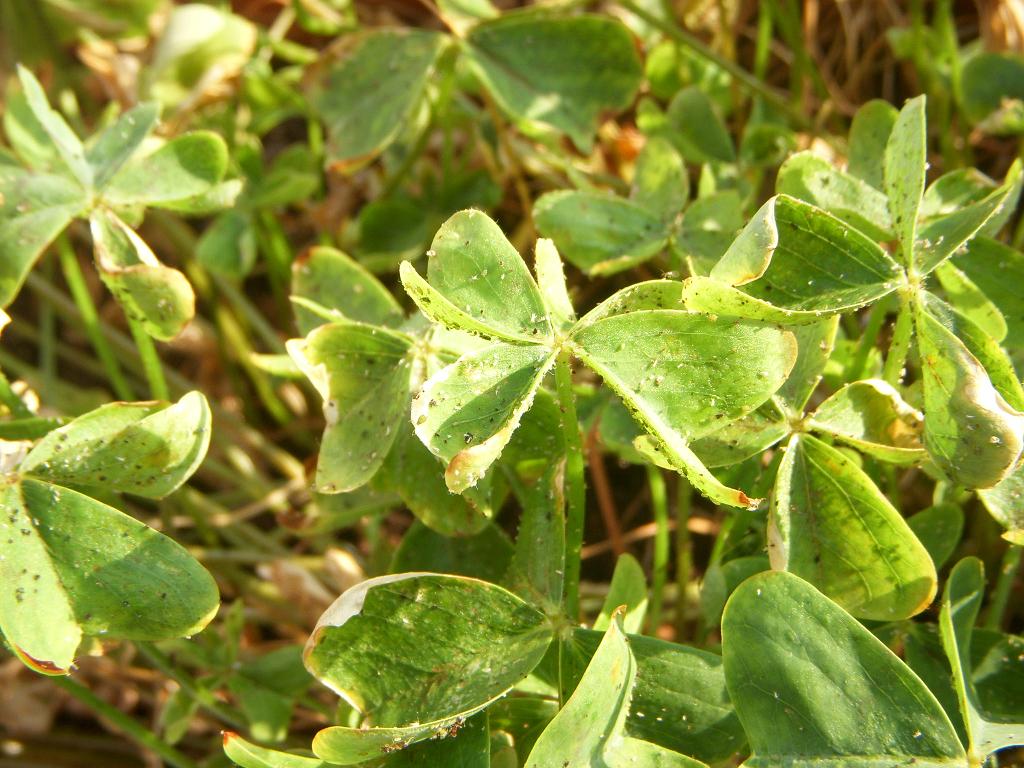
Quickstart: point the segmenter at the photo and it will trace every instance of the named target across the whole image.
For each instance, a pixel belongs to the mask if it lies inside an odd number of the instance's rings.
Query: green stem
[[[902,379],[910,344],[913,327],[910,303],[906,297],[902,295],[898,316],[894,327],[892,341],[884,364],[883,375],[884,380],[894,386],[898,386]]]
[[[144,373],[149,384],[150,396],[155,400],[170,400],[170,395],[168,386],[154,341],[145,330],[140,322],[132,318],[128,318],[129,327],[139,353]]]
[[[865,376],[865,369],[870,355],[886,318],[886,307],[885,303],[879,303],[869,311],[867,322],[859,340],[847,373],[847,381],[856,381]]]
[[[52,677],[53,683],[68,693],[80,702],[109,722],[142,747],[154,753],[167,763],[175,768],[198,768],[197,764],[161,739],[120,710],[101,699],[88,689],[70,677]]]
[[[768,85],[732,61],[718,54],[693,35],[674,24],[668,22],[647,11],[634,0],[617,0],[619,6],[625,9],[679,44],[689,49],[702,58],[725,70],[736,80],[752,92],[760,96],[774,107],[787,115],[798,128],[811,129],[810,121],[784,98]]]
[[[116,396],[121,400],[130,401],[135,399],[135,393],[124,376],[117,358],[101,329],[98,312],[89,291],[77,257],[66,234],[62,234],[57,241],[57,249],[64,277],[75,304],[81,316],[83,328],[104,368],[109,382]]]
[[[648,620],[648,634],[655,635],[661,624],[662,616],[663,596],[667,578],[670,542],[667,495],[665,479],[660,468],[649,464],[646,467],[655,529],[650,608]]]
[[[677,641],[686,638],[687,591],[692,569],[692,547],[689,530],[689,524],[692,502],[692,486],[681,475],[678,479],[676,506],[676,579],[677,587],[676,610],[676,618]]]
[[[585,495],[583,447],[576,410],[572,379],[572,359],[569,350],[563,350],[558,356],[555,367],[556,386],[562,417],[562,424],[566,448],[565,493],[567,513],[566,522],[565,595],[565,610],[571,621],[579,620],[579,586],[585,514]]]
[[[137,642],[136,647],[141,655],[160,672],[176,682],[186,694],[202,707],[235,730],[247,730],[247,724],[244,718],[216,700],[212,693],[198,685],[187,672],[178,669],[168,657],[150,643]]]
[[[1002,560],[999,573],[984,625],[985,629],[1000,630],[1004,621],[1012,590],[1014,581],[1020,569],[1021,562],[1024,555],[1024,547],[1010,544],[1007,549]]]

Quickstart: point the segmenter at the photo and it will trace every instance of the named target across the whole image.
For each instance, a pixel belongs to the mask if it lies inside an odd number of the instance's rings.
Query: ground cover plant
[[[116,3],[0,0],[4,138],[0,158],[0,766],[151,765],[260,768],[458,766],[462,768],[1018,766],[1024,745],[1024,391],[1023,28],[1011,9],[946,2],[862,9],[839,3],[495,2],[488,0],[281,0],[206,4],[127,0]]]

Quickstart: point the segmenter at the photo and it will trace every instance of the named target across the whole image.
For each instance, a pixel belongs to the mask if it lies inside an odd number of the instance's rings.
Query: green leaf
[[[521,680],[539,663],[553,636],[544,616],[508,591],[497,586],[472,579],[432,574],[401,574],[368,580],[344,593],[320,619],[306,647],[305,658],[310,672],[370,719],[374,727],[362,730],[334,726],[318,733],[313,750],[324,759],[341,764],[354,764],[381,754],[399,741],[404,745],[426,739],[487,706]]]
[[[1014,105],[1019,109],[1020,102],[1024,101],[1024,79],[1024,58],[1012,52],[994,52],[982,51],[971,57],[964,63],[961,87],[964,113],[973,124],[982,123],[994,133],[1020,133],[1020,127],[1002,119],[1002,115],[1011,110]]]
[[[818,589],[856,617],[892,621],[909,617],[925,609],[933,600],[937,587],[935,568],[928,553],[900,515],[862,469],[841,452],[812,436],[797,434],[790,441],[778,470],[769,521],[769,555],[774,569],[789,571],[815,585]]]
[[[801,413],[820,382],[824,371],[834,349],[839,322],[839,316],[833,316],[808,324],[795,326],[790,329],[796,338],[798,346],[797,360],[789,376],[777,394],[777,399],[794,413]]]
[[[630,268],[649,259],[663,250],[668,243],[669,227],[658,215],[639,204],[610,194],[562,190],[543,194],[534,205],[534,220],[540,234],[552,239],[560,252],[573,264],[589,275],[613,274]]]
[[[728,163],[735,162],[736,154],[730,134],[707,94],[697,86],[690,86],[682,89],[674,96],[666,111],[667,130],[666,137],[670,139],[685,159],[697,163],[723,162]]]
[[[849,138],[848,168],[849,173],[862,179],[875,188],[880,190],[884,188],[883,170],[886,147],[899,113],[889,102],[880,99],[876,99],[866,103],[859,108],[852,121]]]
[[[583,768],[587,766],[626,766],[625,755],[615,753],[631,748],[623,734],[630,697],[636,675],[636,664],[621,626],[621,619],[616,616],[609,627],[574,692],[538,738],[525,764],[531,768]],[[647,759],[641,765],[660,765]],[[680,765],[695,764],[687,762]]]
[[[422,101],[438,60],[448,43],[444,35],[429,30],[387,28],[362,31],[341,37],[338,44],[328,51],[315,69],[309,93],[310,101],[325,123],[328,137],[326,150],[329,161],[340,169],[354,168],[371,160],[394,141]]]
[[[224,140],[214,132],[196,131],[179,136],[169,141],[152,153],[138,157],[122,167],[108,182],[102,193],[103,200],[110,206],[128,206],[171,207],[208,192],[222,180],[227,166],[228,152]]]
[[[539,343],[550,338],[552,331],[542,295],[519,254],[492,220],[480,211],[466,210],[455,214],[438,230],[428,255],[427,281],[423,280],[406,261],[400,270],[403,286],[424,313],[431,319],[447,326],[514,343]]]
[[[630,635],[629,646],[635,658],[637,671],[625,728],[625,734],[710,763],[719,763],[743,748],[745,736],[728,696],[721,657],[705,651],[645,636]],[[573,632],[567,653],[563,655],[563,675],[570,678],[571,690],[593,657],[602,639],[602,632],[576,628]]]
[[[682,295],[684,284],[673,280],[662,279],[638,282],[618,290],[591,310],[580,320],[575,329],[576,331],[607,317],[643,310],[682,309]]]
[[[710,278],[727,286],[742,287],[737,291],[717,290],[711,281],[692,278],[688,281],[685,302],[692,309],[774,319],[789,318],[811,323],[822,314],[853,309],[875,301],[895,289],[900,278],[899,266],[874,241],[824,211],[785,195],[780,195],[770,199],[747,225],[711,272]],[[782,311],[772,313],[772,305]]]
[[[696,199],[685,209],[679,223],[679,230],[674,239],[673,249],[681,252],[690,274],[707,275],[729,247],[745,223],[742,200],[735,190],[727,190]]]
[[[0,593],[0,624],[6,637],[29,664],[38,670],[58,674],[68,670],[81,634],[138,640],[156,640],[193,634],[209,623],[220,604],[216,586],[209,574],[179,544],[113,508],[68,488],[26,478],[5,484],[0,532],[7,540],[4,559],[0,561],[0,576],[8,587]]]
[[[956,482],[970,488],[992,488],[1013,469],[1024,446],[1024,415],[1009,405],[996,388],[982,364],[950,330],[918,303],[914,315],[922,366],[923,410],[925,414],[924,444],[932,458],[941,470]]]
[[[955,169],[945,173],[928,186],[924,195],[919,213],[921,220],[928,220],[954,213],[960,208],[979,202],[998,187],[994,181],[976,169],[968,167]]]
[[[602,610],[592,626],[594,630],[603,631],[608,629],[612,622],[612,617],[620,608],[624,608],[619,617],[621,621],[623,631],[634,634],[641,632],[646,613],[648,598],[647,582],[643,569],[632,555],[625,553],[618,557]]]
[[[959,545],[962,536],[964,524],[964,512],[959,506],[951,503],[942,503],[927,508],[908,518],[907,523],[918,539],[929,553],[937,569],[941,568]]]
[[[1024,279],[1024,256],[1021,252],[990,238],[978,236],[967,242],[965,254],[953,256],[952,261],[997,308],[1004,317],[1007,329],[1006,346],[1017,348],[1024,346],[1024,293],[1018,289]]]
[[[881,379],[869,379],[848,384],[825,400],[810,417],[807,425],[810,429],[828,434],[866,453],[886,461],[906,464],[918,462],[926,456],[921,440],[923,425],[923,415],[904,401],[894,387]]]
[[[195,314],[195,298],[190,284],[182,273],[159,263],[147,244],[115,214],[104,209],[95,209],[89,217],[95,252],[95,260],[101,277],[129,317],[140,322],[147,333],[157,339],[167,341],[177,336]]]
[[[539,476],[519,496],[522,513],[515,543],[515,552],[506,579],[511,588],[520,596],[553,615],[560,614],[563,597],[566,552],[565,537],[565,500],[564,487],[565,459],[560,458],[547,464]]]
[[[59,484],[111,489],[149,498],[164,498],[190,478],[205,458],[211,436],[211,413],[205,397],[200,392],[190,392],[174,405],[155,403],[109,403],[51,432],[36,445],[21,464],[20,471]]]
[[[958,311],[973,322],[988,336],[998,343],[1006,337],[1008,329],[1006,320],[996,306],[963,271],[950,261],[946,261],[936,269],[935,274],[949,301]]]
[[[475,485],[501,453],[525,412],[529,409],[544,377],[554,364],[556,353],[546,347],[534,346],[516,346],[500,343],[464,356],[429,379],[413,400],[411,416],[418,436],[423,443],[446,463],[445,480],[450,490],[459,493]]]
[[[397,492],[411,512],[426,525],[444,535],[461,537],[475,534],[485,527],[494,513],[490,504],[488,483],[459,495],[451,493],[446,485],[443,473],[444,466],[417,438],[409,422],[402,418],[398,428],[400,432],[374,480],[374,487]],[[403,570],[439,570],[431,568]]]
[[[412,340],[406,335],[369,325],[347,321],[340,321],[317,327],[306,338],[287,341],[288,352],[324,399],[323,407],[326,425],[317,466],[315,485],[320,493],[337,493],[352,490],[366,483],[379,469],[401,429],[409,402]]]
[[[925,97],[922,95],[907,101],[897,117],[886,145],[884,175],[884,188],[889,200],[890,213],[894,230],[899,240],[904,265],[914,264],[913,251],[917,238],[918,214],[924,192],[927,163],[927,144],[925,106]]]
[[[598,119],[605,112],[617,112],[629,106],[641,82],[641,66],[632,37],[627,28],[615,19],[596,15],[556,16],[529,11],[504,14],[499,18],[479,23],[466,36],[466,53],[471,66],[502,109],[524,124],[548,126],[568,135],[579,149],[589,153]]]
[[[733,594],[726,607],[722,627],[725,674],[730,696],[748,737],[753,754],[743,765],[757,768],[784,766],[803,768],[826,765],[879,768],[910,764],[930,768],[966,766],[966,757],[947,715],[919,678],[862,625],[804,581],[790,574],[773,572],[757,575],[744,582]]]
[[[995,389],[1006,399],[1010,406],[1020,411],[1024,410],[1024,387],[1017,375],[1011,360],[1005,351],[973,321],[933,294],[925,291],[917,295],[927,312],[960,340],[987,372]]]
[[[148,102],[136,106],[123,114],[113,123],[96,136],[86,152],[86,158],[92,170],[93,178],[93,186],[97,189],[102,189],[110,179],[132,156],[156,125],[159,115],[159,104]]]
[[[637,158],[632,183],[631,199],[642,207],[657,215],[666,222],[671,222],[686,205],[689,195],[689,178],[682,158],[667,139],[655,136],[647,139]]]
[[[535,269],[538,284],[547,312],[556,328],[564,329],[576,323],[576,316],[568,291],[562,260],[554,242],[542,238],[537,240],[535,248]]]
[[[66,674],[71,666],[83,633],[76,619],[74,608],[61,583],[60,574],[45,540],[32,520],[33,516],[21,485],[7,478],[3,483],[0,504],[4,520],[0,522],[0,535],[5,537],[4,556],[0,561],[0,575],[5,587],[0,593],[0,629],[12,650],[33,669],[48,674]]]
[[[319,759],[283,752],[262,747],[247,741],[234,732],[225,731],[223,735],[223,745],[224,751],[228,758],[242,768],[329,768],[330,764]]]
[[[9,147],[23,166],[31,170],[48,172],[57,174],[78,186],[76,179],[68,178],[67,169],[52,141],[33,113],[24,92],[9,87],[5,94],[5,102],[2,120]]]
[[[252,220],[248,214],[238,209],[233,209],[226,212],[216,218],[203,232],[196,247],[195,254],[197,261],[207,269],[240,281],[249,275],[256,263],[257,257],[257,239]]]
[[[888,201],[883,193],[858,177],[838,170],[829,161],[810,152],[801,152],[789,157],[780,168],[776,183],[776,191],[799,199],[825,210],[876,240],[889,240],[892,225],[889,219]]]
[[[999,214],[1015,192],[1021,173],[1021,163],[1017,160],[1008,173],[1006,183],[978,202],[959,208],[955,212],[932,220],[921,227],[914,245],[914,263],[920,274],[927,274],[940,265],[984,227],[987,222]]]
[[[292,295],[317,303],[329,311],[339,313],[340,317],[362,323],[395,327],[404,320],[404,312],[390,292],[369,272],[345,253],[327,246],[314,246],[297,255],[292,267]],[[296,321],[301,334],[307,335],[315,328],[325,324],[325,319],[300,304],[295,304]]]
[[[1007,537],[1014,536],[1020,538],[1024,530],[1024,505],[1022,501],[1024,497],[1024,465],[1018,466],[999,483],[990,489],[980,490],[978,494],[982,502],[991,515],[1009,532],[1003,535]]]
[[[776,391],[792,369],[797,353],[795,338],[785,331],[739,320],[668,310],[644,310],[607,317],[585,325],[581,323],[571,340],[575,354],[604,379],[605,383],[621,397],[637,421],[654,437],[655,447],[675,470],[683,473],[700,489],[719,502],[745,507],[754,503],[742,493],[723,487],[709,475],[685,442],[712,433],[721,426],[754,410]]]
[[[999,713],[989,713],[982,708],[971,675],[971,656],[970,647],[973,629],[985,591],[984,569],[981,561],[972,556],[959,562],[951,572],[944,591],[940,616],[940,630],[944,647],[953,671],[953,680],[968,733],[969,747],[973,760],[980,764],[989,754],[1005,747],[1024,745],[1024,722],[1014,721]]]
[[[33,265],[52,240],[65,229],[72,219],[85,209],[87,201],[84,191],[72,181],[56,175],[27,173],[19,168],[0,164],[0,306],[7,306],[14,300]]]
[[[392,573],[413,572],[429,572],[470,577],[496,583],[503,579],[512,561],[513,546],[508,537],[497,525],[488,523],[477,533],[467,536],[446,536],[436,532],[418,520],[403,536],[396,550],[389,569]]]
[[[86,189],[91,188],[93,181],[93,171],[85,157],[85,150],[81,141],[60,114],[51,108],[41,84],[28,68],[18,65],[17,72],[29,109],[51,142],[64,164],[81,186]]]
[[[711,434],[693,441],[690,446],[706,467],[720,467],[731,466],[760,453],[770,448],[791,433],[792,429],[788,419],[773,402],[769,401],[756,410],[744,417],[725,425]]]

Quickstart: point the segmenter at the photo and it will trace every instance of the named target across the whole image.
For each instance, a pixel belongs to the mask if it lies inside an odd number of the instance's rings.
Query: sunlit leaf
[[[886,461],[911,464],[925,458],[921,437],[923,426],[923,415],[904,401],[896,389],[883,380],[870,379],[851,383],[830,396],[811,414],[808,425],[811,429],[828,434],[863,451]]]
[[[886,145],[884,175],[884,188],[888,197],[893,228],[899,240],[904,265],[910,266],[913,262],[913,251],[917,238],[918,215],[924,191],[927,162],[927,145],[925,107],[925,97],[922,95],[907,101],[897,117]]]
[[[403,426],[410,395],[411,339],[403,334],[351,321],[340,321],[317,327],[304,339],[290,340],[287,344],[289,353],[313,384],[322,397],[326,426],[321,446],[315,481],[319,492],[336,493],[351,490],[367,482],[379,469]]]
[[[463,357],[428,380],[413,400],[412,419],[418,436],[429,449],[446,463],[445,478],[450,490],[460,492],[475,485],[500,454],[531,404],[546,373],[554,364],[556,355],[550,349],[540,346],[517,346],[500,343]]]
[[[790,441],[778,470],[769,523],[769,554],[773,568],[793,573],[808,581],[856,617],[883,620],[903,619],[921,612],[931,603],[937,588],[936,570],[928,553],[894,507],[861,469],[840,451],[809,435],[795,435]]]
[[[158,403],[110,403],[78,418],[65,426],[51,432],[33,448],[20,467],[21,471],[55,483],[118,490],[150,498],[161,498],[173,492],[193,474],[205,457],[211,437],[211,413],[206,399],[200,392],[192,392],[173,405]]]
[[[467,578],[429,574],[402,574],[368,580],[344,593],[321,618],[308,643],[305,656],[310,672],[370,719],[374,727],[360,730],[337,726],[320,731],[312,747],[319,756],[339,764],[354,764],[445,732],[502,695],[537,665],[552,637],[544,616],[501,587]]]

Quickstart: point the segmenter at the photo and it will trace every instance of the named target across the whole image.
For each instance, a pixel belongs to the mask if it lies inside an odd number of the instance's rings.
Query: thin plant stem
[[[660,468],[649,464],[646,467],[655,529],[650,608],[648,618],[648,634],[655,635],[661,624],[663,599],[667,578],[670,546],[670,537],[666,483]]]
[[[218,702],[211,692],[200,687],[191,677],[188,673],[177,668],[169,658],[150,643],[137,642],[136,647],[141,655],[160,672],[177,683],[185,693],[202,707],[215,716],[225,724],[236,730],[247,730],[246,719],[225,705]]]
[[[82,326],[94,349],[106,373],[109,382],[115,394],[119,399],[129,401],[135,399],[135,393],[125,377],[115,354],[107,339],[102,332],[98,312],[89,291],[77,257],[66,234],[62,234],[57,240],[57,249],[62,271],[73,300],[81,316]]]
[[[676,495],[676,517],[675,534],[676,556],[676,576],[677,591],[675,621],[677,640],[686,638],[687,590],[692,570],[692,545],[689,528],[693,490],[689,482],[680,476],[678,480]]]
[[[585,515],[585,491],[583,446],[576,411],[572,379],[572,368],[571,353],[564,349],[558,356],[555,366],[556,387],[562,416],[562,423],[566,449],[565,492],[567,513],[566,522],[565,593],[565,611],[571,621],[576,621],[579,616],[579,587],[582,545]]]
[[[885,303],[880,303],[869,311],[867,322],[858,342],[847,373],[847,381],[857,381],[865,375],[865,369],[870,355],[886,318],[886,307]]]
[[[1013,584],[1019,571],[1024,553],[1024,547],[1010,544],[1007,549],[1001,562],[999,574],[996,581],[987,615],[984,624],[985,629],[1000,630],[1003,624],[1011,595]]]
[[[70,677],[52,677],[52,682],[98,715],[112,724],[128,737],[144,748],[154,753],[166,763],[176,768],[198,768],[198,764],[165,742],[128,715],[100,698],[90,690]]]
[[[168,386],[154,341],[142,326],[141,322],[129,317],[128,322],[131,333],[137,347],[145,376],[149,385],[150,395],[154,400],[170,400],[170,394]]]

